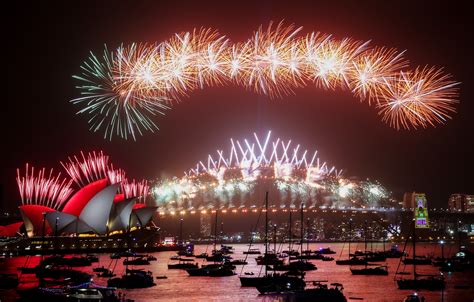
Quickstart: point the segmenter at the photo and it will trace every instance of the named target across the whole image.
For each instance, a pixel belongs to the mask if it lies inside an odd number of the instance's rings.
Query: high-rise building
[[[403,198],[402,204],[404,209],[410,209],[414,207],[414,196],[415,192],[405,192]]]
[[[423,205],[426,209],[428,204],[420,204],[420,202],[423,198],[424,202],[424,203],[428,203],[426,201],[425,193],[410,192],[406,192],[403,197],[402,204],[404,209],[411,209],[418,208]]]
[[[470,213],[474,212],[474,195],[472,195],[456,193],[457,194],[452,194],[449,198],[448,202],[448,206],[449,210],[454,211],[466,213]]]

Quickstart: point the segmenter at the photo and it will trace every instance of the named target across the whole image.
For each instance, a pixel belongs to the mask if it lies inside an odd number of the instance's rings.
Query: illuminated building
[[[449,198],[448,202],[448,206],[449,210],[458,212],[469,213],[474,213],[474,195],[472,195],[456,193],[457,194],[452,194]]]

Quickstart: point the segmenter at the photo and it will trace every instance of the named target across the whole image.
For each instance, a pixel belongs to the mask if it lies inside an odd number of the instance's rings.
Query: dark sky
[[[272,129],[275,135],[301,144],[309,150],[318,149],[323,160],[345,170],[346,174],[377,179],[395,192],[398,198],[405,191],[415,190],[427,193],[429,201],[435,206],[445,205],[450,194],[456,192],[474,193],[473,162],[473,65],[473,11],[469,6],[451,1],[439,5],[433,1],[352,1],[345,3],[338,1],[283,1],[279,3],[272,1],[188,1],[109,1],[14,1],[15,8],[2,9],[2,31],[3,64],[6,68],[6,93],[2,98],[3,149],[1,182],[3,189],[3,209],[15,209],[19,199],[15,182],[15,169],[28,162],[37,167],[47,166],[60,170],[59,161],[80,151],[103,150],[110,155],[113,162],[125,169],[130,176],[149,178],[175,174],[179,175],[218,148],[227,148],[230,138],[248,138],[255,131],[263,134]],[[412,66],[425,65],[443,66],[461,84],[459,112],[445,126],[415,131],[396,131],[381,122],[375,108],[362,104],[349,93],[324,91],[312,86],[297,90],[295,95],[273,101],[238,87],[210,88],[194,92],[157,121],[161,131],[138,138],[137,142],[116,139],[111,142],[104,140],[101,134],[88,132],[87,116],[74,116],[77,109],[68,101],[78,95],[72,75],[79,73],[79,67],[90,51],[101,52],[105,42],[111,49],[122,43],[163,41],[174,33],[202,26],[217,28],[233,41],[245,40],[261,24],[283,20],[304,27],[303,32],[318,31],[334,34],[336,38],[351,37],[363,40],[372,40],[372,45],[388,46],[407,50],[406,56]]]

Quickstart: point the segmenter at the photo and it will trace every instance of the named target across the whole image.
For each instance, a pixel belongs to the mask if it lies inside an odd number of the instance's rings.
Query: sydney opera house
[[[0,237],[15,237],[13,246],[3,246],[6,251],[13,247],[17,250],[58,249],[73,249],[79,246],[86,248],[125,248],[129,245],[127,236],[133,233],[135,244],[146,246],[149,243],[157,242],[153,238],[157,233],[157,229],[151,221],[157,207],[146,205],[145,201],[148,194],[148,184],[146,180],[139,181],[127,179],[123,170],[114,168],[108,161],[108,157],[101,152],[97,153],[93,152],[85,155],[81,151],[81,156],[69,158],[67,162],[61,164],[69,177],[61,178],[61,173],[54,175],[52,170],[48,173],[45,168],[37,170],[27,164],[25,172],[17,171],[17,181],[21,203],[19,210],[22,221],[0,227]],[[147,236],[146,240],[140,243],[140,237]]]
[[[125,232],[133,228],[141,227],[147,225],[156,209],[140,203],[136,203],[136,198],[125,198],[124,194],[118,194],[119,184],[109,185],[107,179],[103,179],[91,183],[81,189],[70,198],[61,211],[42,205],[23,205],[19,207],[26,231],[29,237],[35,236],[50,235],[94,234],[99,235],[104,235],[111,234],[115,232]]]

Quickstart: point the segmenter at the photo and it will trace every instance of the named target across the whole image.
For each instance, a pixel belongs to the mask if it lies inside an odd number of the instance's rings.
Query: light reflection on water
[[[213,278],[209,277],[191,277],[183,270],[168,270],[166,265],[172,261],[168,259],[176,253],[173,252],[154,253],[158,260],[153,262],[148,266],[140,266],[153,272],[155,276],[167,275],[168,279],[160,279],[155,281],[157,285],[151,288],[144,289],[124,290],[128,298],[138,301],[181,301],[185,302],[198,301],[284,301],[276,297],[260,296],[255,288],[241,288],[238,276]],[[317,260],[312,260],[319,269],[306,273],[306,280],[326,280],[330,283],[337,282],[343,284],[345,295],[350,302],[353,298],[361,298],[365,301],[377,301],[388,302],[403,301],[404,297],[413,292],[409,290],[398,290],[393,277],[399,263],[399,259],[386,259],[389,267],[389,276],[353,276],[349,270],[349,266],[339,266],[333,262],[325,262]],[[451,273],[446,273],[447,288],[443,296],[445,302],[462,301],[473,301],[474,295],[474,275],[472,271]],[[347,257],[347,250],[348,246],[341,243],[325,244],[310,244],[310,248],[314,250],[320,247],[329,247],[337,252],[333,257],[338,260],[341,250],[343,257]],[[1,272],[16,272],[16,267],[21,266],[25,263],[26,257],[8,258],[6,263],[0,265]],[[435,256],[440,256],[441,252],[439,245],[420,243],[417,247],[417,255],[433,254]],[[242,266],[237,266],[236,273],[251,272],[258,276],[261,267],[256,265],[254,258],[258,255],[248,255],[248,264],[242,270]],[[422,291],[421,295],[425,296],[426,302],[433,301],[442,301],[442,295],[440,291],[434,292]],[[245,244],[233,244],[236,253],[232,255],[234,259],[242,259],[246,257],[242,253],[249,247]],[[36,280],[33,275],[22,275],[20,287],[28,287],[36,285]],[[99,265],[113,268],[115,261],[110,260],[109,255],[100,255],[100,264],[94,263],[94,267]],[[427,266],[418,266],[418,273],[438,273],[438,268],[429,265]],[[456,252],[456,245],[445,245],[445,256],[450,256]],[[195,254],[211,250],[212,246],[199,245],[195,246]],[[1,301],[9,301],[13,299],[15,291],[0,292],[4,297]],[[118,276],[124,272],[123,260],[118,260],[115,271]],[[29,266],[36,265],[41,257],[30,257]],[[99,284],[106,285],[106,279],[94,277],[94,281]],[[454,285],[471,285],[471,289],[455,289]],[[352,245],[351,250],[363,249],[363,243]],[[401,264],[400,269],[411,272],[413,267]],[[91,273],[91,267],[77,268]],[[259,249],[263,252],[263,245],[256,244]],[[374,245],[374,249],[382,249],[381,245]],[[203,259],[197,259],[201,263]]]

